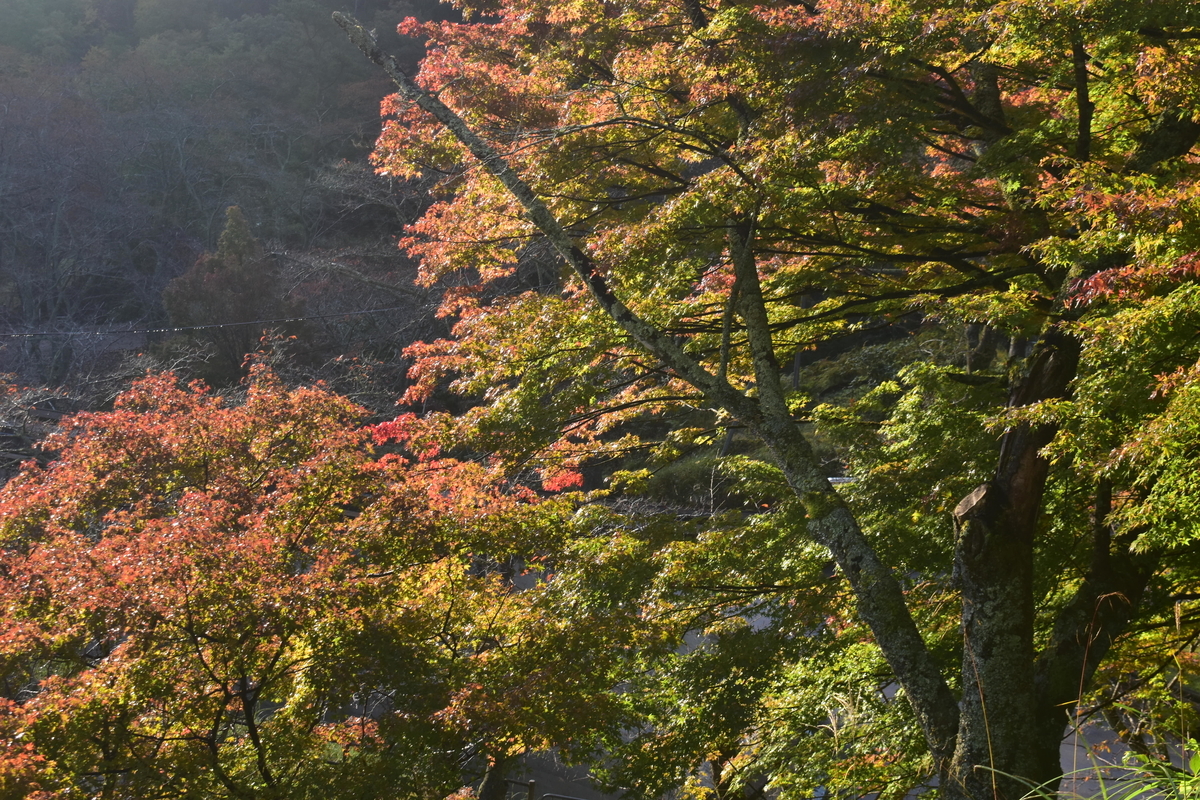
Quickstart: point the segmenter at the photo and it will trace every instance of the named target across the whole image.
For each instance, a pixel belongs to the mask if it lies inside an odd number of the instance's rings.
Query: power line
[[[384,313],[404,310],[410,307],[401,306],[378,309],[371,309],[309,316],[253,320],[251,321],[175,327],[97,331],[48,331],[17,333],[0,332],[0,338],[34,338],[90,336],[121,336],[137,334],[169,333],[227,328],[254,325],[261,325],[308,321],[371,314]]]

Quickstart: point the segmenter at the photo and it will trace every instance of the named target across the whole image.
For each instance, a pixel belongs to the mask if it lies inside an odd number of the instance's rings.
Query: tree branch
[[[709,403],[722,407],[749,427],[772,449],[790,484],[809,512],[808,530],[817,542],[828,548],[853,587],[863,619],[867,622],[914,708],[938,767],[947,764],[952,753],[958,718],[956,702],[909,613],[903,592],[890,569],[884,565],[843,501],[832,488],[810,446],[788,414],[773,362],[770,332],[756,270],[746,237],[754,232],[750,225],[731,254],[742,277],[743,314],[752,333],[756,368],[760,373],[758,402],[753,401],[687,354],[679,343],[629,309],[614,293],[599,268],[574,242],[540,198],[495,149],[472,130],[458,114],[416,84],[399,67],[395,59],[382,53],[373,37],[351,17],[335,11],[333,18],[370,60],[384,68],[403,96],[439,121],[497,178],[580,278],[594,298],[617,325],[676,374],[704,394]]]
[[[1188,114],[1179,112],[1164,112],[1155,119],[1150,128],[1141,138],[1137,147],[1125,166],[1130,172],[1141,173],[1149,172],[1161,162],[1187,154],[1200,138],[1200,123],[1194,122]]]
[[[1072,50],[1078,118],[1075,158],[1080,161],[1086,161],[1090,159],[1091,127],[1095,104],[1090,100],[1087,64],[1090,59],[1080,36],[1076,33],[1072,42]]]
[[[701,31],[708,26],[708,20],[699,0],[683,0],[685,11],[691,24],[695,31]]]
[[[751,245],[754,233],[752,220],[734,223],[727,238],[739,288],[741,310],[754,363],[756,384],[764,419],[760,427],[764,440],[776,455],[789,483],[804,503],[809,518],[808,531],[829,550],[850,583],[858,603],[858,607],[913,706],[939,770],[951,760],[958,723],[958,706],[909,612],[901,588],[889,567],[882,563],[850,511],[819,468],[815,455],[791,418],[781,386],[763,294]]]
[[[306,255],[298,256],[286,251],[273,251],[270,255],[313,269],[326,271],[342,275],[362,284],[378,289],[399,299],[408,300],[422,297],[419,293],[410,288],[393,284],[373,278],[359,271],[331,259],[318,258],[310,257]]]
[[[752,402],[725,381],[720,381],[684,352],[681,346],[654,326],[644,320],[618,299],[594,262],[573,241],[545,204],[495,149],[478,135],[451,109],[431,94],[423,90],[401,70],[395,58],[382,52],[372,36],[353,18],[336,11],[332,17],[371,61],[381,66],[396,85],[402,97],[418,106],[440,122],[497,178],[524,209],[530,221],[544,234],[561,256],[583,281],[589,292],[616,323],[634,339],[681,377],[703,392],[707,397],[748,422],[759,417],[758,410]]]
[[[1061,710],[1074,707],[1117,637],[1123,633],[1138,611],[1144,591],[1158,567],[1159,557],[1156,553],[1131,553],[1128,544],[1130,536],[1121,537],[1114,546],[1111,526],[1108,520],[1112,503],[1112,488],[1108,481],[1101,481],[1097,488],[1092,521],[1092,557],[1088,572],[1073,596],[1057,614],[1050,638],[1035,664],[1035,685],[1039,708],[1047,710],[1048,717],[1037,721],[1037,729],[1046,746],[1060,742],[1065,722]]]

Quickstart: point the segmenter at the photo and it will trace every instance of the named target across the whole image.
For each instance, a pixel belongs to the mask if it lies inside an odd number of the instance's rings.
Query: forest
[[[412,283],[412,267],[394,248],[395,233],[422,208],[420,184],[374,178],[365,157],[379,131],[378,102],[386,93],[386,79],[349,47],[329,16],[337,3],[215,0],[7,0],[0,7],[0,114],[0,367],[23,385],[69,387],[77,408],[105,402],[147,366],[122,371],[125,354],[140,349],[167,368],[178,364],[216,384],[237,384],[244,354],[254,349],[266,325],[247,325],[171,337],[123,332],[297,317],[310,318],[295,356],[314,369],[342,354],[389,366],[418,334],[429,299]],[[197,267],[200,256],[215,251],[231,206],[237,206],[262,250],[250,276],[195,294],[196,283],[215,266]],[[385,2],[358,2],[351,10],[384,32],[383,42],[414,66],[422,51],[420,40],[396,34],[397,22],[414,13],[433,19],[456,13],[431,1],[419,6]],[[163,293],[176,278],[175,302]]]
[[[1200,6],[1183,0],[876,0],[0,0],[0,456],[0,798],[173,798],[499,800],[524,792],[532,756],[586,769],[595,790],[617,800],[817,800],[821,798],[1020,800],[1063,794],[1190,797],[1199,790],[1200,658]]]

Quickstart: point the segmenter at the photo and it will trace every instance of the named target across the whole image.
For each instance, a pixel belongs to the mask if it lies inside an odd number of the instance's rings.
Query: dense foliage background
[[[584,0],[464,0],[448,8],[390,2],[61,1],[0,4],[10,21],[0,39],[0,357],[14,374],[0,402],[9,456],[24,463],[0,493],[0,792],[15,797],[502,797],[523,753],[556,752],[630,798],[800,799],[829,795],[1017,800],[1033,784],[1058,787],[1062,737],[1100,721],[1132,756],[1170,773],[1198,724],[1200,373],[1199,17],[1194,3],[1035,2]]]

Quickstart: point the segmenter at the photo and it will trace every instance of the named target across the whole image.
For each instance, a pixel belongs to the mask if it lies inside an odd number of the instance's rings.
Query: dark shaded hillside
[[[23,383],[66,383],[112,367],[112,346],[77,333],[114,325],[146,329],[170,324],[161,299],[164,287],[217,245],[228,206],[240,206],[256,238],[281,258],[289,307],[304,310],[310,297],[318,315],[401,303],[375,288],[365,298],[359,274],[386,285],[406,285],[407,267],[391,243],[397,227],[420,208],[408,187],[373,178],[364,159],[378,131],[378,103],[387,83],[348,48],[328,18],[339,7],[372,21],[389,48],[414,64],[424,50],[420,42],[395,35],[396,22],[410,14],[429,19],[454,12],[429,0],[249,0],[3,0],[0,36],[0,335],[0,370],[15,372]],[[299,344],[312,363],[381,346],[391,356],[400,342],[394,333],[421,313],[415,307],[398,326],[352,324],[350,331],[337,330],[337,320],[310,326],[311,340]],[[55,336],[12,338],[31,332],[52,332]]]

